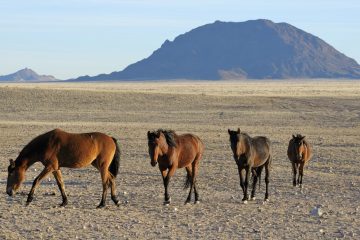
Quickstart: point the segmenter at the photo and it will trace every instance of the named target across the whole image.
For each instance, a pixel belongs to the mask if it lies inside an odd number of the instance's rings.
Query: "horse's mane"
[[[239,133],[235,131],[231,131],[233,135],[231,135],[231,141],[237,141],[236,139],[238,135],[243,136],[243,138],[246,144],[250,147],[252,142],[252,138],[245,132],[241,132]]]
[[[252,138],[245,132],[241,132],[240,135],[244,137],[243,138],[245,142],[246,145],[250,148],[251,148],[253,144],[252,143]]]
[[[293,135],[293,139],[297,142],[303,139],[305,137],[300,134],[295,134],[297,135]]]
[[[36,137],[29,142],[20,152],[15,162],[16,164],[18,161],[22,161],[22,159],[31,157],[32,156],[35,154],[36,154],[40,155],[45,153],[47,146],[48,148],[49,134],[51,132],[47,132]]]
[[[246,137],[247,138],[251,139],[250,135],[249,134],[245,132],[241,132],[240,135],[242,135]]]
[[[159,130],[154,131],[150,133],[150,136],[148,140],[149,142],[153,141],[154,137],[160,135],[160,133],[163,133],[165,137],[167,144],[172,147],[176,147],[177,145],[175,139],[175,135],[176,137],[175,131],[171,130],[157,129]]]
[[[174,137],[175,137],[176,134],[175,133],[173,130],[167,130],[159,129],[158,132],[162,132],[164,135],[166,139],[167,144],[172,147],[176,147],[177,145]]]

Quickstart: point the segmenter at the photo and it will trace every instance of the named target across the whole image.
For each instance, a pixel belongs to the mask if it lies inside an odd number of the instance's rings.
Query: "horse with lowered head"
[[[158,162],[160,172],[162,175],[165,192],[165,199],[164,204],[166,205],[170,204],[171,199],[168,190],[168,185],[177,168],[185,168],[187,173],[185,188],[190,187],[190,190],[187,198],[184,204],[190,203],[191,200],[192,190],[194,190],[195,199],[195,203],[199,203],[199,197],[196,185],[196,180],[198,173],[199,164],[204,151],[204,145],[200,138],[192,134],[177,135],[174,131],[159,129],[157,131],[147,132],[149,152],[151,161],[151,165],[155,167]]]
[[[292,139],[289,142],[288,149],[287,153],[288,157],[292,164],[293,174],[293,186],[296,186],[298,184],[301,189],[302,186],[302,181],[303,177],[304,165],[311,159],[312,155],[312,149],[310,144],[306,141],[305,137],[300,134],[295,135],[292,135]],[[299,173],[297,181],[296,182],[297,169]]]
[[[27,144],[22,150],[14,162],[11,158],[8,170],[7,187],[6,191],[8,195],[12,196],[19,188],[25,177],[25,173],[28,168],[36,162],[41,162],[45,167],[35,179],[27,199],[27,204],[32,202],[35,189],[39,184],[49,173],[53,174],[62,195],[62,202],[61,206],[65,206],[68,202],[60,169],[61,167],[74,168],[80,168],[85,167],[91,164],[100,171],[103,189],[101,201],[97,208],[104,207],[108,188],[111,187],[111,198],[117,206],[119,201],[116,197],[115,180],[119,170],[120,160],[120,149],[116,139],[99,132],[85,133],[78,134],[68,133],[59,129],[55,129],[36,137]]]
[[[260,180],[263,167],[265,167],[265,182],[266,184],[265,201],[268,201],[269,196],[268,189],[270,173],[270,167],[272,160],[271,150],[270,145],[270,141],[267,137],[259,136],[255,137],[251,137],[246,133],[240,131],[239,127],[237,131],[228,130],[230,137],[230,141],[231,147],[233,154],[234,159],[238,167],[238,171],[240,179],[240,185],[243,191],[244,196],[242,200],[245,204],[249,198],[247,193],[250,176],[251,172],[253,177],[253,182],[251,195],[251,199],[254,201],[255,197],[256,184],[259,177],[259,182]]]

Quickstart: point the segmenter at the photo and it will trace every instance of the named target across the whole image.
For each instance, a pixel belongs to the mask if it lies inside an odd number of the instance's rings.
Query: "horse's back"
[[[103,133],[99,132],[79,133],[71,133],[58,129],[54,129],[53,131],[54,135],[53,137],[58,139],[62,144],[80,144],[80,145],[89,143],[94,144],[98,144],[105,145],[113,141],[111,137]]]
[[[69,133],[59,129],[54,129],[51,133],[49,147],[49,151],[50,155],[55,155],[58,161],[59,166],[70,167],[82,167],[90,164],[94,160],[99,157],[110,155],[114,154],[116,146],[112,138],[106,134],[98,132],[82,133]]]
[[[270,139],[264,136],[257,136],[253,138],[252,139],[252,144],[255,150],[255,154],[254,165],[255,167],[263,165],[271,156],[271,144]]]
[[[270,153],[271,146],[271,142],[270,139],[264,136],[256,136],[255,138],[254,136],[252,143],[258,153],[259,152]]]
[[[178,153],[179,163],[178,167],[181,168],[186,166],[191,163],[194,159],[198,158],[200,160],[204,150],[204,145],[201,139],[197,136],[193,134],[187,133],[189,134],[177,135],[176,141],[178,146],[176,147]]]
[[[201,139],[197,136],[193,134],[187,133],[189,134],[178,135],[179,141],[180,144],[186,146],[190,147],[191,148],[198,153],[200,153],[202,154],[204,150],[204,145]]]

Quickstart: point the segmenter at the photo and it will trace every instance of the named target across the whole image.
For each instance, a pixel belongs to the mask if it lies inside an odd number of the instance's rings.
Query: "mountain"
[[[166,40],[159,49],[153,52],[151,56],[128,66],[124,70],[107,74],[103,74],[93,77],[85,76],[77,78],[76,81],[127,80],[168,79],[207,79],[211,80],[226,79],[277,79],[300,78],[360,78],[360,65],[354,60],[341,53],[321,39],[287,23],[275,23],[269,20],[260,19],[243,22],[223,22],[219,21],[199,27],[177,37],[172,41]]]
[[[21,70],[20,70],[12,74],[1,76],[0,77],[0,81],[22,82],[26,82],[30,81],[34,82],[47,81],[52,81],[57,80],[56,78],[50,75],[40,75],[28,68],[26,68]]]

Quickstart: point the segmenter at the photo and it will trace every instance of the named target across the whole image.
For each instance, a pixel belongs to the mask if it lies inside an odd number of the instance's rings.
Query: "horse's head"
[[[19,188],[22,182],[24,181],[25,177],[25,172],[24,168],[20,167],[21,166],[16,166],[15,161],[12,159],[10,159],[10,164],[8,167],[8,174],[6,191],[9,196],[12,196]]]
[[[158,157],[163,155],[162,148],[161,148],[164,144],[165,143],[166,145],[166,140],[163,134],[159,131],[155,132],[156,131],[152,132],[148,131],[147,136],[148,134],[148,139],[149,155],[151,159],[151,164],[152,166],[156,166],[158,159]]]
[[[304,142],[306,137],[299,134],[297,135],[292,135],[293,139],[294,146],[296,159],[299,161],[301,161],[302,160],[306,150],[306,146]]]
[[[152,132],[148,131],[148,139],[149,153],[151,160],[151,165],[154,166],[157,164],[159,155],[161,158],[162,156],[167,154],[169,147],[176,147],[177,145],[175,139],[175,132],[171,130],[166,130],[160,129]]]
[[[238,128],[237,131],[235,131],[228,129],[228,132],[230,136],[230,143],[233,154],[235,161],[239,161],[238,160],[243,153],[245,152],[244,145],[243,143],[242,145],[242,139],[241,135],[240,128]]]

